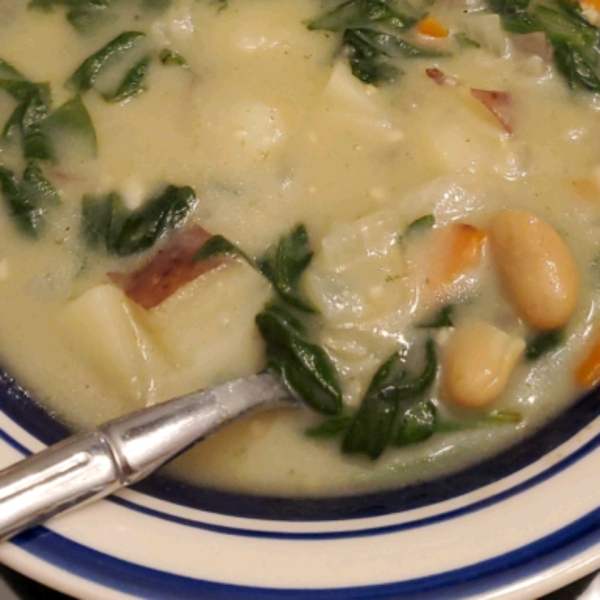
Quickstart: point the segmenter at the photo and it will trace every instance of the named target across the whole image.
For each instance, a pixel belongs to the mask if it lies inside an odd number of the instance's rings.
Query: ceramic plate
[[[569,583],[600,567],[600,438],[599,395],[594,392],[527,441],[482,464],[442,479],[390,492],[330,499],[298,500],[233,495],[195,488],[157,476],[116,496],[57,519],[0,546],[0,560],[27,575],[78,598],[95,599],[145,598],[150,599],[289,599],[310,597],[315,600],[338,600],[386,598],[452,599],[481,598],[535,598]],[[0,380],[0,462],[3,467],[68,434],[4,375]]]

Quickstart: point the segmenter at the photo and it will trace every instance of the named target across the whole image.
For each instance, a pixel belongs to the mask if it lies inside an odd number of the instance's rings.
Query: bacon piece
[[[227,261],[226,257],[217,257],[199,262],[192,262],[193,257],[212,235],[197,224],[177,232],[172,240],[159,250],[153,258],[143,266],[129,273],[108,273],[109,278],[121,288],[129,298],[145,309],[150,309],[158,305],[176,292],[179,288],[192,281],[201,275],[217,267]]]
[[[425,71],[427,76],[434,81],[437,85],[450,85],[454,86],[458,83],[455,80],[445,75],[444,72],[437,68],[427,68]]]
[[[494,115],[505,130],[510,134],[513,132],[513,116],[511,95],[507,92],[471,88],[471,92],[472,96],[481,102]]]

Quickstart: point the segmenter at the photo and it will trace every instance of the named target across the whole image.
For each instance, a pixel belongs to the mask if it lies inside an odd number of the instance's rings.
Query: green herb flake
[[[408,225],[404,234],[405,236],[409,236],[417,233],[421,233],[425,231],[429,230],[434,227],[435,223],[435,218],[433,214],[429,214],[421,217],[413,221]]]
[[[454,327],[452,316],[454,309],[454,305],[446,305],[440,309],[437,313],[430,318],[416,325],[417,328],[428,329],[433,329],[450,327]]]
[[[189,69],[189,65],[185,58],[179,53],[171,49],[165,48],[160,53],[159,57],[162,64],[166,66],[177,66],[181,67],[185,69]]]
[[[472,47],[473,48],[481,48],[481,44],[468,36],[464,32],[460,32],[453,35],[452,38],[456,41],[458,45],[464,48]]]

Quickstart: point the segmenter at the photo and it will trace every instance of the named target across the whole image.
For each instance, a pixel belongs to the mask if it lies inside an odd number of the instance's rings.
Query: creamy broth
[[[89,428],[117,415],[265,368],[268,353],[254,318],[278,295],[266,276],[235,254],[184,284],[155,306],[145,307],[125,295],[114,273],[131,273],[196,226],[227,240],[255,260],[301,223],[305,226],[313,257],[294,292],[316,312],[290,311],[307,323],[309,340],[326,353],[343,394],[344,414],[355,415],[377,370],[394,353],[407,347],[410,376],[422,372],[425,341],[432,338],[439,365],[434,383],[417,399],[437,409],[436,433],[421,442],[397,447],[390,443],[378,460],[340,451],[340,437],[315,439],[304,434],[324,418],[310,409],[269,411],[232,425],[190,451],[169,467],[177,476],[225,489],[262,493],[318,495],[393,487],[441,475],[492,455],[543,425],[594,382],[594,365],[581,369],[595,341],[600,281],[600,141],[599,96],[592,90],[570,89],[539,37],[527,48],[519,35],[510,35],[483,3],[450,0],[413,8],[419,24],[403,29],[404,38],[422,50],[424,57],[383,59],[388,77],[368,84],[358,76],[357,49],[342,48],[342,32],[313,25],[337,5],[313,0],[176,0],[156,6],[124,0],[107,4],[106,16],[74,28],[64,7],[28,8],[27,2],[0,0],[0,58],[31,82],[49,82],[53,108],[41,127],[55,148],[52,159],[35,161],[61,198],[48,206],[35,239],[19,230],[4,182],[0,234],[0,347],[4,365],[33,396],[72,427]],[[548,227],[576,262],[564,263],[576,292],[567,315],[546,326],[524,315],[502,269],[504,215],[513,209],[526,210]],[[169,185],[196,193],[188,215],[147,247],[126,257],[92,245],[84,234],[81,199],[119,194],[127,211],[142,210]],[[146,34],[103,71],[90,90],[79,90],[96,138],[95,147],[88,129],[53,124],[53,111],[78,96],[66,83],[85,60],[123,32]],[[466,356],[493,354],[491,398],[463,399],[456,383],[461,337],[476,341]],[[22,135],[16,126],[0,143],[0,165],[22,182],[25,165]],[[129,68],[148,59],[140,93],[115,101],[105,100],[118,89]],[[0,65],[0,125],[9,121],[20,101],[2,82],[11,79]],[[526,346],[543,331],[558,332],[547,353],[528,361]],[[452,306],[451,325],[426,327],[446,306]],[[551,253],[541,261],[555,266]]]

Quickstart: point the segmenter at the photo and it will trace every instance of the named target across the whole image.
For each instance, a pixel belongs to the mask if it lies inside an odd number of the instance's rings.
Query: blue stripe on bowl
[[[197,487],[157,474],[136,485],[135,490],[153,497],[190,508],[238,517],[282,520],[342,520],[378,516],[422,507],[447,500],[468,493],[506,477],[531,464],[566,441],[594,420],[600,413],[600,390],[596,389],[586,395],[539,431],[522,442],[494,457],[464,470],[431,481],[382,492],[330,498],[287,498],[231,493]],[[0,373],[0,407],[9,418],[45,444],[55,443],[69,434],[69,429],[50,415],[20,388],[8,375]]]
[[[256,588],[205,581],[177,575],[123,561],[74,542],[41,527],[13,539],[12,543],[44,561],[75,575],[113,589],[152,600],[212,600],[237,599],[242,600],[305,599],[310,594],[311,600],[338,600],[404,598],[416,593],[421,598],[452,600],[464,598],[468,593],[483,592],[513,583],[522,578],[528,578],[545,569],[562,563],[600,542],[600,509],[596,509],[573,523],[545,537],[503,555],[455,570],[400,582],[363,587],[309,590]],[[198,560],[202,560],[202,551],[199,547]]]
[[[132,502],[115,496],[109,499],[113,503],[146,515],[186,526],[205,530],[225,535],[267,539],[308,540],[326,540],[365,537],[388,534],[432,525],[452,519],[465,516],[477,511],[482,510],[522,493],[544,482],[573,465],[588,455],[600,446],[600,434],[586,444],[551,467],[520,483],[501,492],[465,506],[429,517],[394,525],[332,532],[313,532],[309,533],[268,531],[256,529],[245,529],[234,527],[217,525],[181,517]]]
[[[125,508],[151,517],[169,521],[185,526],[204,530],[225,535],[267,539],[296,540],[326,540],[386,535],[391,533],[429,526],[455,518],[462,517],[494,505],[526,491],[562,472],[588,455],[600,446],[600,434],[553,465],[530,478],[500,492],[483,499],[446,512],[438,513],[432,516],[389,526],[355,529],[331,532],[282,532],[217,525],[183,517],[155,509],[115,496],[110,497],[106,500]],[[0,438],[25,455],[30,455],[29,451],[15,440],[6,432],[0,429]]]

